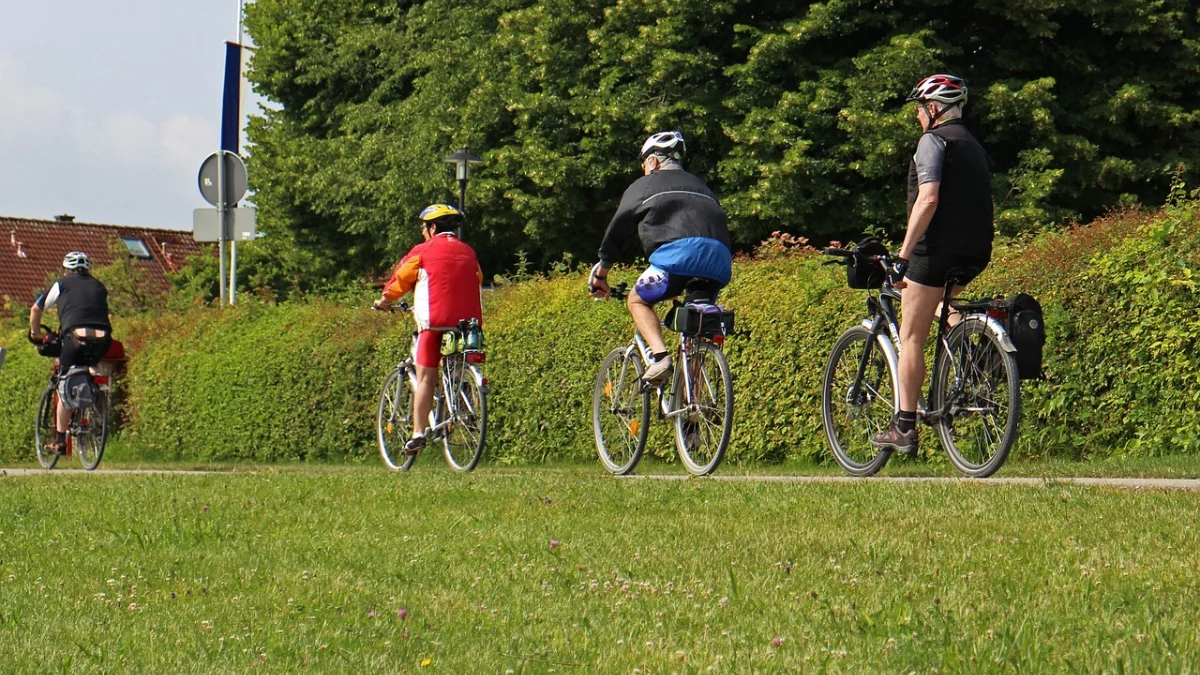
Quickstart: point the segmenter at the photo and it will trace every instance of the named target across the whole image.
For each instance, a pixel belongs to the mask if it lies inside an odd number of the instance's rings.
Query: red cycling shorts
[[[442,356],[441,350],[443,331],[424,330],[419,332],[413,352],[414,361],[419,366],[430,368],[438,368]]]

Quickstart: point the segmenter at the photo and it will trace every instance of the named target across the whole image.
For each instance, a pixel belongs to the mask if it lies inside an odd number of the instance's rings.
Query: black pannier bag
[[[881,289],[886,276],[886,271],[878,262],[869,258],[871,256],[888,254],[887,248],[876,237],[868,237],[857,243],[855,254],[847,260],[847,281],[850,288],[857,289]]]
[[[734,328],[734,312],[719,305],[703,303],[674,304],[667,314],[665,324],[669,329],[693,337],[711,337],[731,333]]]
[[[1044,379],[1042,371],[1043,349],[1045,341],[1045,325],[1042,310],[1039,303],[1029,295],[1022,293],[1006,299],[1001,303],[1008,313],[1004,327],[1017,350],[1014,356],[1017,363],[1019,379]]]

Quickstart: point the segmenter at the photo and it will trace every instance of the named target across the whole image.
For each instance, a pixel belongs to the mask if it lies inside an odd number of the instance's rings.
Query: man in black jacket
[[[651,265],[638,279],[628,296],[627,306],[638,329],[651,351],[651,360],[643,379],[653,381],[663,379],[671,367],[671,360],[662,337],[659,320],[653,306],[658,301],[677,296],[686,291],[689,299],[715,303],[717,292],[731,280],[731,240],[725,212],[710,189],[701,179],[683,170],[684,138],[679,131],[657,133],[644,142],[640,155],[644,174],[627,189],[601,243],[598,263],[591,271],[589,282],[594,297],[607,297],[610,289],[606,280],[608,272],[619,256],[621,244],[636,231]]]
[[[35,344],[42,344],[49,337],[41,332],[42,317],[45,310],[57,306],[60,323],[59,333],[62,339],[59,374],[64,377],[73,366],[94,366],[106,355],[112,343],[106,287],[91,275],[89,257],[81,251],[72,251],[65,256],[63,262],[66,275],[51,285],[37,300],[31,308],[29,340]],[[46,451],[62,454],[65,450],[70,414],[60,394],[56,419],[56,438],[46,446]]]
[[[944,293],[948,272],[955,268],[972,270],[968,275],[960,274],[951,296],[957,296],[971,279],[980,274],[990,261],[993,235],[993,207],[991,197],[989,159],[983,147],[962,123],[960,110],[968,98],[964,80],[952,75],[939,74],[922,79],[906,99],[917,103],[916,114],[923,131],[910,166],[908,185],[908,217],[905,238],[889,276],[902,293],[901,353],[899,359],[899,410],[891,425],[872,438],[874,446],[904,452],[917,451],[916,407],[925,376],[924,347]]]

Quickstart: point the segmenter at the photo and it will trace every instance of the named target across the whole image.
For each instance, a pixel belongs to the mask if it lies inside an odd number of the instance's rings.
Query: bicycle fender
[[[891,373],[898,374],[899,370],[898,359],[898,353],[888,333],[882,332],[876,335],[876,343],[883,353],[889,365]],[[874,327],[874,318],[867,318],[862,321],[862,325],[866,330],[871,331]],[[899,402],[898,397],[894,397],[894,412],[899,412]]]
[[[971,321],[984,323],[989,331],[995,336],[1005,351],[1009,353],[1015,353],[1017,349],[1007,333],[997,319],[981,314],[969,314],[962,321]]]
[[[485,378],[482,373],[477,367],[473,365],[469,367],[469,371],[474,379],[481,392],[485,395],[491,394]]]

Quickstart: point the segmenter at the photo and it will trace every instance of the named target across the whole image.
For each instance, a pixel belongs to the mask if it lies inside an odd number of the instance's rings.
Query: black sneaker
[[[417,455],[426,445],[426,440],[424,436],[412,438],[405,443],[404,450],[404,454],[409,455]]]
[[[917,431],[915,428],[908,432],[901,432],[895,420],[885,429],[877,434],[870,440],[873,446],[880,449],[888,449],[907,454],[916,454],[918,447]]]

